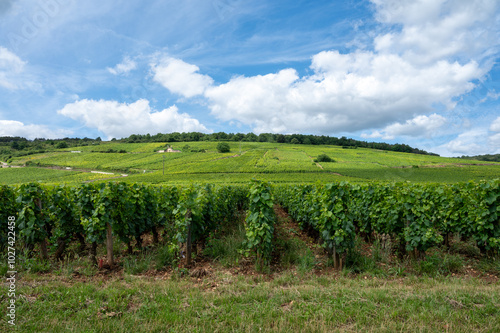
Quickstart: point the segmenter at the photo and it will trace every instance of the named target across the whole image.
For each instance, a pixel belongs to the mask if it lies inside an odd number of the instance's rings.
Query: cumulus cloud
[[[0,46],[0,86],[7,89],[12,90],[19,88],[19,86],[16,82],[15,75],[23,71],[25,64],[19,57],[7,49]]]
[[[491,125],[489,129],[490,129],[490,131],[496,132],[500,132],[500,117],[499,117],[495,119]]]
[[[484,72],[475,61],[462,65],[457,62],[440,61],[424,68],[418,67],[396,55],[382,55],[371,52],[359,52],[348,54],[342,54],[337,51],[325,51],[313,56],[311,67],[313,75],[301,77],[292,69],[283,70],[275,74],[251,77],[236,77],[225,84],[209,87],[205,93],[213,114],[223,120],[235,120],[254,127],[256,132],[301,132],[305,131],[325,133],[353,131],[385,126],[396,121],[404,121],[416,114],[430,111],[433,104],[443,104],[451,109],[455,106],[454,98],[473,89],[475,85],[470,81],[483,76]]]
[[[154,75],[153,79],[172,92],[188,98],[203,94],[206,89],[213,84],[213,79],[206,75],[198,74],[199,67],[195,65],[189,64],[179,59],[164,57],[159,63],[151,64],[151,68]]]
[[[126,74],[133,70],[137,68],[137,63],[128,57],[125,57],[123,61],[115,66],[114,68],[107,68],[108,72],[109,72],[114,75],[121,75]]]
[[[461,134],[455,139],[449,142],[445,146],[449,152],[454,153],[469,155],[475,155],[482,154],[488,151],[486,146],[484,142],[488,135],[487,131],[483,129],[476,129],[474,130],[468,131]]]
[[[23,122],[10,120],[0,120],[0,136],[16,136],[23,137],[29,139],[42,138],[53,139],[66,137],[71,135],[73,131],[61,129],[57,130],[52,130],[44,125],[24,124]]]
[[[489,126],[479,125],[460,134],[454,139],[446,143],[435,148],[433,151],[448,156],[453,156],[468,155],[470,156],[486,154],[500,154],[500,117],[497,117]]]
[[[134,134],[138,134],[176,132],[190,132],[195,131],[208,132],[207,128],[198,121],[187,114],[178,112],[178,108],[175,105],[161,111],[156,111],[151,108],[147,100],[141,99],[133,103],[120,103],[116,101],[102,100],[97,101],[84,99],[65,105],[58,113],[81,122],[86,126],[91,128],[95,128],[104,133],[109,139],[125,137]]]
[[[498,11],[500,4],[497,0],[407,0],[370,0],[376,6],[376,17],[381,23],[389,24],[402,25],[401,30],[380,35],[375,38],[374,42],[376,51],[383,53],[399,54],[413,63],[425,64],[448,57],[482,58],[489,55],[485,50],[490,50],[493,45],[498,45]]]
[[[500,151],[500,133],[495,133],[497,134],[490,135],[488,139],[488,144],[494,149],[495,149],[494,153],[499,153]],[[493,151],[492,149],[491,151]]]
[[[490,134],[488,138],[488,144],[492,147],[498,152],[500,152],[500,117],[497,117],[493,122],[490,127],[489,130],[495,133]]]
[[[452,111],[461,96],[472,91],[475,87],[474,81],[483,78],[491,68],[491,64],[484,64],[485,52],[498,44],[498,31],[486,27],[495,19],[500,5],[495,0],[431,0],[413,1],[371,0],[375,5],[377,19],[391,31],[374,37],[374,51],[360,50],[345,54],[335,50],[321,52],[313,56],[310,67],[312,73],[301,77],[292,67],[275,73],[248,77],[238,76],[223,84],[214,84],[211,77],[197,73],[200,69],[179,59],[168,58],[159,64],[152,65],[155,80],[171,91],[186,97],[201,95],[206,98],[212,114],[221,120],[248,125],[256,132],[307,132],[328,134],[373,129],[379,129],[370,136],[392,137],[403,134],[414,136],[418,133],[433,135],[433,126],[441,126],[443,120],[436,115],[426,116],[432,113],[436,105],[441,105]],[[427,118],[413,118],[417,113]]]
[[[433,136],[442,126],[446,124],[447,119],[437,114],[433,114],[429,116],[420,115],[410,120],[407,120],[404,124],[398,123],[392,124],[386,127],[381,131],[376,131],[370,134],[361,134],[361,137],[366,138],[381,138],[385,140],[391,140],[398,136],[427,137]]]
[[[254,125],[256,132],[266,131],[268,127],[271,127],[273,132],[282,132],[288,129],[286,125],[281,117],[286,114],[290,122],[295,117],[300,117],[295,121],[305,121],[300,112],[292,114],[291,110],[287,110],[288,100],[290,91],[293,86],[299,79],[295,70],[291,69],[287,69],[275,74],[270,74],[262,76],[246,77],[241,76],[233,78],[230,82],[221,85],[208,88],[205,95],[211,103],[210,107],[213,113],[220,119],[225,121],[234,120],[245,124]]]
[[[331,134],[372,130],[361,135],[366,138],[392,139],[403,136],[432,139],[440,136],[440,131],[447,123],[446,118],[436,113],[437,109],[447,108],[449,117],[453,119],[455,106],[464,96],[476,89],[476,82],[483,80],[490,70],[500,48],[499,25],[500,2],[492,0],[369,0],[374,4],[375,16],[384,32],[372,37],[373,49],[356,50],[349,53],[342,53],[336,50],[327,50],[312,56],[309,74],[301,76],[291,67],[274,73],[252,76],[236,76],[224,83],[216,84],[209,76],[200,74],[198,67],[178,59],[168,58],[152,66],[155,80],[172,92],[186,97],[203,96],[212,114],[219,119],[238,125],[248,125],[257,133],[267,132]],[[484,153],[498,148],[500,140],[500,120],[496,119],[490,128],[468,130],[449,142],[436,147],[445,155]],[[487,98],[498,99],[497,92],[488,92]]]

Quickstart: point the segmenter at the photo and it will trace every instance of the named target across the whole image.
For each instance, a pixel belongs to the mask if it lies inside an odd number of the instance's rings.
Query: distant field
[[[24,168],[8,168],[0,169],[0,185],[17,184],[34,181],[35,182],[39,182],[47,184],[72,183],[80,183],[86,181],[94,181],[102,179],[108,179],[111,177],[121,176],[119,175],[108,175],[84,172],[65,170],[57,170],[40,168],[26,167]]]
[[[126,173],[130,175],[121,179],[126,181],[177,184],[195,182],[228,183],[245,183],[254,177],[280,183],[308,183],[347,180],[353,182],[363,182],[373,180],[383,181],[452,182],[500,178],[500,164],[496,163],[374,150],[362,148],[354,149],[346,149],[336,146],[295,145],[289,144],[242,142],[229,142],[232,152],[221,154],[216,151],[217,142],[192,142],[174,143],[173,148],[183,151],[179,153],[156,153],[165,147],[167,143],[125,143],[105,142],[99,145],[74,148],[16,158],[10,163],[14,165],[28,165],[42,168],[0,169],[0,184],[12,184],[33,181],[40,181],[44,183],[76,183],[88,180],[108,179],[113,176],[91,174],[87,172],[75,172],[59,170],[49,170],[44,167],[57,166],[63,168],[69,167],[83,171],[98,170],[116,173]],[[326,154],[336,161],[332,163],[314,163],[319,154]],[[123,153],[103,153],[111,150]],[[190,152],[203,149],[207,152]],[[77,149],[81,153],[71,153]]]

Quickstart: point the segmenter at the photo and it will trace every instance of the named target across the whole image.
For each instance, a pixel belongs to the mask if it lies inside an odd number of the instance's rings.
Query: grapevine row
[[[18,235],[23,245],[30,250],[37,244],[46,259],[50,248],[57,258],[63,258],[67,245],[76,239],[84,249],[88,244],[94,261],[98,244],[107,244],[109,262],[113,263],[112,234],[128,245],[131,252],[133,243],[140,248],[144,234],[151,233],[155,242],[159,239],[158,231],[163,229],[163,239],[176,246],[180,256],[189,260],[191,251],[196,244],[202,244],[211,232],[225,227],[225,223],[235,222],[237,212],[249,207],[245,223],[247,235],[246,250],[256,252],[257,260],[263,263],[269,262],[272,247],[275,218],[272,202],[276,199],[303,228],[315,230],[323,240],[325,248],[333,258],[337,267],[342,265],[342,255],[353,249],[356,234],[367,237],[376,234],[388,234],[399,240],[400,252],[411,251],[423,253],[431,247],[447,241],[448,235],[456,233],[474,240],[482,252],[500,250],[500,180],[473,183],[448,184],[413,184],[407,183],[385,184],[379,183],[357,184],[342,183],[270,187],[269,183],[255,181],[251,187],[194,185],[183,188],[121,183],[83,184],[79,186],[66,186],[48,187],[36,183],[24,184],[18,187],[0,186],[0,223],[6,231],[9,216],[16,216]],[[5,233],[2,233],[0,246],[5,246]]]
[[[275,188],[276,199],[303,228],[310,228],[319,233],[328,252],[335,256],[336,261],[341,260],[340,256],[353,248],[356,233],[367,236],[373,233],[388,234],[399,240],[401,251],[413,251],[421,254],[431,247],[438,245],[447,240],[449,234],[456,233],[475,240],[479,249],[483,252],[491,250],[496,251],[500,250],[500,180],[449,185],[445,184],[431,184],[427,185],[406,183],[386,184],[375,183],[363,184],[351,184],[344,182],[334,184],[316,185],[280,186]]]
[[[256,251],[257,266],[261,268],[270,263],[273,246],[273,240],[274,228],[276,217],[273,207],[274,201],[270,184],[266,182],[254,180],[249,191],[249,208],[245,222],[246,236],[247,239],[245,243],[248,255],[252,251]]]
[[[47,187],[34,182],[16,187],[0,186],[1,224],[6,224],[9,216],[16,216],[18,237],[27,249],[32,250],[38,243],[43,258],[48,258],[48,248],[53,248],[56,258],[62,258],[67,245],[74,239],[78,240],[83,250],[90,243],[90,252],[94,263],[97,245],[106,243],[108,248],[108,263],[113,264],[112,234],[128,245],[131,252],[133,240],[138,248],[142,248],[142,236],[152,232],[154,242],[158,242],[158,229],[163,229],[164,240],[177,245],[180,249],[186,241],[186,228],[189,224],[191,233],[190,242],[200,242],[211,231],[235,220],[237,212],[245,207],[247,193],[245,188],[232,186],[214,187],[210,185],[202,186],[193,186],[182,189],[174,187],[162,187],[147,185],[120,183],[84,184],[75,187],[67,186]]]

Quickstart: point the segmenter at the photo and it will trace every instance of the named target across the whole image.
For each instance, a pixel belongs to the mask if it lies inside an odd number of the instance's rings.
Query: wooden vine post
[[[191,264],[192,247],[191,232],[192,227],[191,218],[191,209],[188,209],[185,218],[186,223],[187,221],[187,228],[186,249],[186,266],[190,266]]]
[[[47,247],[47,242],[45,237],[41,240],[40,245],[42,258],[45,260],[48,260],[49,258]],[[35,203],[38,207],[40,211],[41,218],[43,218],[42,203],[40,198],[35,198]]]
[[[107,226],[106,242],[107,250],[107,258],[110,268],[113,268],[114,264],[113,251],[113,246],[112,231],[112,227],[110,223],[108,221]]]

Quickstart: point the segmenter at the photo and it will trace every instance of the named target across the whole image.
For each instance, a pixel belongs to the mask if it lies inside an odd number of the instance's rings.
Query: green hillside
[[[84,181],[97,181],[117,177],[124,181],[155,183],[170,183],[174,184],[196,182],[225,183],[246,183],[253,177],[281,183],[325,182],[347,180],[354,182],[378,181],[453,182],[500,178],[500,163],[385,151],[365,148],[349,149],[339,146],[246,142],[228,142],[231,148],[230,153],[219,153],[216,148],[217,142],[198,142],[173,143],[172,148],[182,152],[166,153],[156,152],[167,147],[167,143],[140,143],[102,142],[98,145],[93,145],[60,149],[49,152],[11,158],[9,164],[13,166],[27,166],[22,168],[0,168],[0,184],[13,184],[31,181],[40,181],[44,183],[76,183]],[[323,154],[329,156],[334,162],[315,162],[316,157]],[[97,170],[114,174],[97,174],[89,172]]]

